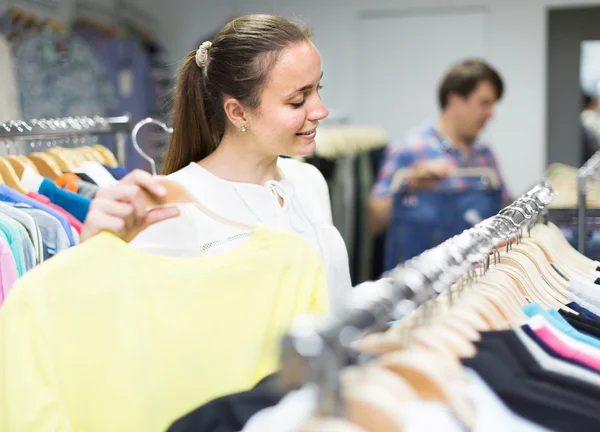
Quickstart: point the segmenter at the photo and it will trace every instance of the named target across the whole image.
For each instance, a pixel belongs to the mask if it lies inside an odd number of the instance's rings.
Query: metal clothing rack
[[[25,120],[12,120],[0,124],[0,141],[14,140],[72,138],[93,135],[115,135],[117,160],[124,167],[126,163],[126,147],[127,137],[132,127],[131,117],[127,115],[115,117],[103,117],[99,116],[89,117],[84,116]]]
[[[343,368],[346,358],[352,351],[352,344],[369,332],[386,330],[389,321],[401,319],[449,287],[462,276],[475,272],[476,266],[483,270],[490,267],[490,252],[496,252],[503,241],[509,249],[513,235],[519,239],[523,229],[538,222],[542,213],[555,196],[549,182],[543,181],[498,214],[393,269],[368,289],[355,292],[343,313],[329,318],[318,326],[295,322],[290,332],[284,337],[282,351],[282,380],[284,385],[295,386],[307,382],[314,382],[319,388],[318,414],[325,416],[343,416],[343,408],[339,378],[339,371]]]
[[[587,197],[590,187],[590,181],[597,179],[600,174],[600,151],[597,151],[577,172],[578,209],[578,219],[577,223],[578,239],[578,251],[585,255],[586,235],[587,226],[586,221]]]

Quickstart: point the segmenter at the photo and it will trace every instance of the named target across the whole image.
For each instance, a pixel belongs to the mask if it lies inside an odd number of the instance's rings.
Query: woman
[[[307,29],[284,18],[268,15],[251,15],[233,19],[221,29],[212,42],[204,42],[199,49],[188,54],[179,71],[173,121],[174,131],[165,160],[164,173],[190,190],[200,202],[225,217],[248,223],[260,223],[299,233],[318,249],[326,267],[332,308],[340,307],[351,287],[347,251],[339,232],[333,227],[327,185],[322,175],[313,166],[279,156],[307,156],[314,152],[317,126],[328,114],[319,94],[322,73],[319,53],[312,43]],[[144,172],[135,171],[112,188],[101,189],[93,202],[82,233],[82,241],[103,230],[110,230],[136,246],[157,253],[181,255],[182,243],[190,244],[185,253],[208,243],[211,254],[234,246],[235,230],[208,218],[195,208],[165,208],[146,211],[141,194],[142,189],[159,196],[164,193],[156,179]],[[190,234],[190,225],[198,226],[197,234]]]

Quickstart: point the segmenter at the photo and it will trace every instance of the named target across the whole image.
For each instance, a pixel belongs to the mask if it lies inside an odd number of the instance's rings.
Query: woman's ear
[[[224,103],[224,109],[227,116],[230,122],[238,129],[239,129],[243,126],[248,124],[248,115],[247,111],[236,98],[227,98]]]

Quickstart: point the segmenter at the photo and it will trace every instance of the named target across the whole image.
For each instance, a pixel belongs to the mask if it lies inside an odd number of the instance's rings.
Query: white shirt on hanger
[[[80,172],[85,174],[91,178],[98,186],[102,187],[106,187],[116,185],[118,182],[110,173],[107,169],[98,162],[92,161],[85,161],[79,168],[76,172]]]
[[[195,162],[168,176],[188,189],[199,202],[226,218],[249,224],[262,224],[275,228],[297,233],[310,242],[320,254],[323,259],[327,274],[331,308],[334,312],[344,304],[352,287],[351,283],[347,250],[341,235],[332,223],[331,208],[327,184],[323,176],[314,166],[291,159],[280,158],[278,165],[285,177],[280,181],[269,181],[264,185],[226,181],[216,176]],[[248,238],[230,239],[244,232],[241,228],[224,224],[213,219],[192,204],[178,205],[181,211],[180,217],[155,224],[138,235],[131,243],[134,247],[152,253],[174,257],[197,256],[220,253],[233,249]],[[284,201],[282,206],[279,202],[280,197]]]

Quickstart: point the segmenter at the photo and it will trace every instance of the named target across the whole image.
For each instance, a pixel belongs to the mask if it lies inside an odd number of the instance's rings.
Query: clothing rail
[[[127,115],[115,117],[103,117],[99,116],[89,117],[83,116],[27,120],[12,120],[0,124],[0,141],[9,140],[68,138],[93,135],[115,135],[117,158],[120,164],[125,166],[127,137],[131,129],[131,117]]]
[[[310,380],[319,386],[319,414],[327,416],[343,416],[343,408],[338,374],[352,350],[352,344],[369,332],[385,330],[389,322],[406,316],[433,297],[447,289],[461,277],[477,268],[478,263],[482,270],[490,266],[489,257],[504,241],[508,249],[513,235],[519,237],[523,228],[536,222],[555,195],[549,182],[543,181],[497,215],[485,220],[473,227],[386,273],[382,279],[363,290],[356,291],[342,314],[328,318],[318,326],[297,321],[283,340],[282,353],[282,380],[284,385],[297,385]]]
[[[597,178],[600,174],[600,151],[597,151],[577,172],[578,207],[578,251],[585,255],[586,233],[587,226],[586,224],[587,196],[589,189],[589,181]]]

